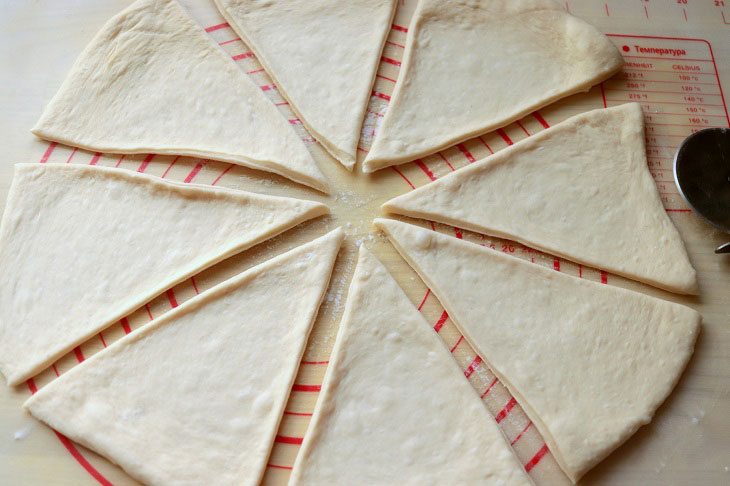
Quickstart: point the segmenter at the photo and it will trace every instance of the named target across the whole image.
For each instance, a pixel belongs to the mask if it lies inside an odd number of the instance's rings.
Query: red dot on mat
[[[629,46],[625,45],[622,48],[624,52],[629,52],[630,50]]]

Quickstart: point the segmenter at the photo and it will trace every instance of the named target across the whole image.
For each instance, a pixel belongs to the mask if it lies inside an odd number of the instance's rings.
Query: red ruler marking
[[[524,467],[525,467],[526,472],[530,472],[540,461],[549,451],[549,449],[545,443],[543,446]]]
[[[438,320],[434,326],[434,331],[438,333],[442,328],[444,324],[448,318],[448,314],[446,310],[444,310]],[[425,298],[424,296],[424,303],[428,296],[428,292]]]
[[[321,391],[321,385],[308,385],[294,384],[292,388],[292,391],[304,392],[317,392]]]
[[[480,364],[482,362],[481,357],[477,355],[472,362],[467,368],[464,372],[465,377],[469,378]]]
[[[205,31],[209,33],[218,30],[229,27],[229,24],[226,22],[219,24],[205,28]]]
[[[57,143],[55,142],[51,142],[48,146],[46,150],[40,160],[40,163],[46,163],[57,145]]]
[[[499,423],[503,421],[504,419],[514,407],[517,403],[515,398],[511,397],[507,403],[499,413],[495,416],[495,420]]]
[[[276,443],[292,444],[297,445],[301,445],[303,441],[303,437],[292,437],[288,436],[276,435],[275,440]]]

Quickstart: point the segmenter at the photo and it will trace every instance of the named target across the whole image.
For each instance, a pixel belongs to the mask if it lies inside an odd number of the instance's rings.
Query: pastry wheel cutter
[[[709,128],[700,130],[686,138],[679,146],[674,161],[674,177],[680,193],[691,209],[703,219],[716,228],[726,233],[730,233],[730,128]],[[730,253],[730,241],[718,247],[714,253]]]

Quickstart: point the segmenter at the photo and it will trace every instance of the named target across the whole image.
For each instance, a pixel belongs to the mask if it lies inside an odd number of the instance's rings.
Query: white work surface
[[[334,215],[302,226],[216,266],[175,287],[89,341],[23,386],[12,389],[0,385],[0,485],[49,485],[138,484],[118,468],[93,453],[68,441],[26,414],[20,407],[31,393],[121,336],[227,277],[342,224],[349,235],[304,358],[271,455],[264,484],[285,484],[311,414],[333,342],[354,262],[356,244],[364,243],[383,259],[413,301],[436,328],[491,411],[537,484],[567,484],[543,441],[520,408],[462,338],[433,296],[381,235],[374,234],[370,224],[383,201],[427,182],[581,111],[633,101],[641,102],[647,116],[647,147],[650,167],[669,213],[684,238],[699,275],[701,294],[697,299],[680,297],[548,256],[507,241],[491,239],[437,225],[437,230],[459,235],[573,275],[641,291],[693,306],[704,318],[696,352],[678,386],[651,422],[584,478],[580,484],[730,484],[730,257],[713,255],[712,249],[727,238],[703,223],[683,204],[672,181],[671,159],[678,143],[691,132],[706,126],[730,126],[723,91],[730,94],[730,2],[711,0],[568,0],[564,6],[610,35],[627,59],[626,70],[587,94],[572,97],[529,116],[520,122],[413,163],[384,170],[371,177],[346,172],[313,141],[307,143],[332,184],[332,196],[325,196],[274,176],[218,162],[160,156],[126,156],[99,154],[51,145],[34,137],[29,131],[82,49],[106,20],[130,3],[124,0],[25,1],[5,0],[0,7],[0,31],[3,37],[1,78],[3,153],[0,162],[0,209],[4,206],[15,162],[99,164],[137,170],[171,179],[315,199],[328,203]],[[396,80],[414,0],[401,0],[379,72],[361,142],[361,156],[365,154]],[[208,1],[183,1],[194,17],[231,56],[249,52]],[[238,62],[275,102],[282,101],[271,81],[253,58],[243,56]],[[649,47],[668,48],[667,54],[646,53]],[[283,114],[294,121],[296,117],[283,105]],[[442,413],[460,413],[457,408]]]

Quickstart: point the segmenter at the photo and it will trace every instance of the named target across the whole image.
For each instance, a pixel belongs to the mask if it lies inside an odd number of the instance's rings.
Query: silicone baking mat
[[[495,152],[581,111],[633,101],[641,102],[646,115],[649,164],[667,210],[682,234],[699,273],[702,295],[698,298],[683,298],[555,258],[517,244],[439,225],[433,228],[585,279],[626,287],[690,305],[703,312],[703,330],[693,360],[677,388],[650,424],[582,480],[583,484],[717,484],[730,482],[730,279],[730,260],[711,254],[723,237],[699,221],[678,195],[672,179],[671,160],[680,140],[703,127],[730,125],[724,94],[730,89],[730,7],[718,0],[586,0],[565,2],[565,8],[605,31],[627,59],[624,71],[587,93],[572,97],[534,113],[514,124],[405,165],[386,169],[369,178],[343,170],[305,130],[251,52],[207,1],[182,2],[209,34],[264,91],[299,132],[332,183],[332,194],[328,197],[275,176],[220,162],[152,154],[127,156],[93,153],[35,139],[28,131],[76,57],[101,24],[128,3],[119,1],[100,3],[82,0],[70,5],[45,1],[7,6],[0,14],[5,34],[3,100],[9,115],[2,121],[5,155],[0,171],[3,202],[10,184],[13,162],[92,164],[134,170],[180,181],[216,185],[320,200],[332,207],[333,216],[304,225],[214,267],[169,290],[60,359],[48,369],[17,389],[0,388],[0,476],[3,484],[138,484],[111,463],[34,421],[20,409],[28,395],[119,338],[224,279],[342,224],[348,237],[305,354],[272,450],[264,484],[285,484],[315,404],[346,297],[356,246],[364,243],[383,260],[453,354],[537,484],[568,484],[541,437],[520,407],[460,335],[437,300],[382,236],[373,232],[370,223],[382,202]],[[415,0],[401,0],[383,53],[358,151],[363,159],[388,104],[400,66]]]

